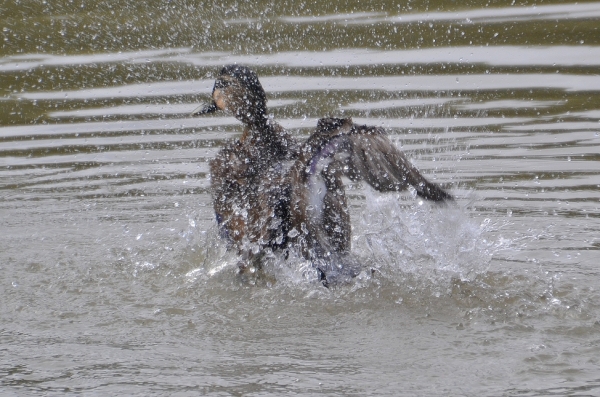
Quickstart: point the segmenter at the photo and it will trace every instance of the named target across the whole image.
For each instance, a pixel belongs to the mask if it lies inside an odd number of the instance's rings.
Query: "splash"
[[[479,224],[469,216],[465,209],[454,205],[439,205],[431,204],[419,199],[407,199],[405,195],[378,195],[367,188],[365,192],[366,199],[358,214],[353,241],[353,250],[379,272],[393,279],[395,274],[406,273],[418,274],[422,277],[432,280],[440,280],[454,277],[463,280],[471,279],[479,273],[487,271],[494,252],[503,243],[487,241],[485,234],[490,227],[489,220]]]
[[[186,284],[191,288],[205,287],[212,291],[222,289],[238,291],[247,287],[257,287],[247,294],[260,296],[264,302],[276,301],[288,297],[336,302],[358,306],[402,305],[408,310],[438,314],[452,311],[464,321],[484,318],[491,323],[513,321],[529,318],[550,315],[558,319],[587,316],[586,291],[576,291],[571,283],[563,281],[560,273],[528,268],[525,264],[510,265],[500,257],[503,251],[519,251],[527,248],[527,242],[521,238],[510,239],[503,235],[503,230],[512,231],[510,218],[479,218],[460,205],[437,205],[421,201],[413,196],[397,194],[380,195],[367,189],[363,192],[366,199],[353,200],[352,213],[353,227],[352,256],[362,267],[362,271],[352,280],[327,289],[320,283],[318,273],[312,263],[293,250],[282,252],[267,252],[263,259],[261,270],[241,275],[237,273],[238,257],[217,234],[216,227],[205,232],[188,234],[189,248],[185,276]],[[235,295],[228,295],[228,299],[236,299]]]
[[[360,284],[374,277],[402,284],[407,274],[412,274],[435,283],[454,278],[467,281],[487,270],[493,253],[502,243],[486,241],[482,236],[490,226],[488,221],[478,224],[470,218],[464,209],[452,206],[433,205],[419,200],[408,201],[398,194],[382,196],[368,189],[366,193],[367,197],[358,211],[353,210],[353,240],[352,257],[362,265],[363,270],[353,283]],[[201,278],[206,280],[224,272],[235,273],[238,259],[227,247],[227,243],[216,236],[216,231],[205,232],[195,241],[191,241],[201,266],[189,271],[186,276],[191,283]],[[292,249],[283,253],[267,252],[263,260],[262,272],[271,275],[279,285],[300,286],[318,285],[318,274],[310,262],[302,258],[300,254]]]

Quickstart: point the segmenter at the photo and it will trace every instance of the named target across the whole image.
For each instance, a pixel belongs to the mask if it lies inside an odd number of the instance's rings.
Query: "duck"
[[[344,177],[354,181],[363,181],[379,192],[403,191],[411,186],[419,197],[439,203],[454,201],[453,196],[437,184],[429,181],[390,140],[383,128],[356,124],[349,118],[326,117],[319,120],[315,129],[306,140],[301,141],[293,136],[270,116],[267,106],[267,97],[255,71],[245,65],[225,65],[216,78],[209,103],[199,106],[190,116],[200,116],[222,111],[232,115],[244,125],[241,136],[225,145],[209,163],[213,205],[220,235],[237,251],[240,259],[238,266],[240,273],[258,270],[266,254],[278,251],[285,252],[286,259],[290,249],[294,249],[311,262],[319,279],[325,287],[352,279],[360,273],[361,265],[351,256],[351,220],[343,181]]]

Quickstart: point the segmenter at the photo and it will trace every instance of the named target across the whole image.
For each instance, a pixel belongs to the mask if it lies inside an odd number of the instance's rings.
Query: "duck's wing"
[[[442,201],[453,200],[453,196],[438,185],[427,180],[410,162],[406,157],[389,139],[385,131],[378,127],[353,124],[351,119],[326,118],[319,120],[317,130],[308,140],[305,144],[303,158],[307,165],[306,172],[310,175],[315,173],[326,164],[327,168],[335,168],[354,181],[363,180],[377,190],[384,192],[405,190],[411,185],[420,197],[434,201]]]
[[[344,175],[353,180],[363,180],[379,191],[401,191],[412,185],[418,195],[430,200],[439,201],[452,200],[452,196],[437,185],[428,181],[393,144],[381,128],[357,125],[350,119],[327,118],[319,121],[317,129],[303,145],[298,158],[290,172],[290,219],[294,228],[288,234],[290,241],[297,245],[321,272],[325,282],[331,282],[330,278],[343,279],[350,278],[358,274],[359,268],[349,255],[351,236],[351,227],[346,198],[342,181]]]

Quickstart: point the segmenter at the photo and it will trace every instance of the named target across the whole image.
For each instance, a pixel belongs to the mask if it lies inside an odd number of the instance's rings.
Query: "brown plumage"
[[[211,181],[215,212],[222,234],[234,244],[242,258],[241,270],[258,265],[265,250],[279,250],[293,246],[314,263],[325,285],[357,274],[359,267],[348,254],[351,247],[350,220],[342,175],[354,181],[363,180],[380,192],[401,191],[411,185],[419,196],[435,201],[452,200],[452,196],[437,185],[428,181],[391,142],[382,128],[357,125],[350,119],[327,118],[319,120],[316,131],[303,143],[299,143],[280,126],[268,117],[265,93],[255,73],[245,66],[230,65],[223,68],[215,83],[212,95],[213,103],[191,114],[199,115],[221,110],[229,111],[245,125],[241,138],[225,146],[210,163]]]

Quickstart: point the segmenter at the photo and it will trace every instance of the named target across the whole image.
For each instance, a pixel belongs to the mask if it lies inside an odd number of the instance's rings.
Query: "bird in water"
[[[248,67],[229,64],[222,69],[214,84],[211,103],[194,110],[193,116],[208,114],[220,110],[229,112],[245,125],[240,138],[226,145],[210,163],[210,174],[214,208],[221,235],[230,241],[240,254],[239,272],[259,269],[262,258],[269,251],[296,249],[317,268],[320,279],[325,286],[355,277],[360,271],[360,265],[349,255],[351,247],[351,228],[348,205],[342,180],[344,176],[353,181],[364,181],[380,192],[402,191],[412,186],[418,196],[437,202],[452,201],[452,196],[436,184],[428,181],[391,142],[382,128],[354,124],[351,118],[324,118],[319,120],[316,129],[306,141],[300,143],[268,115],[266,95],[255,72]]]

